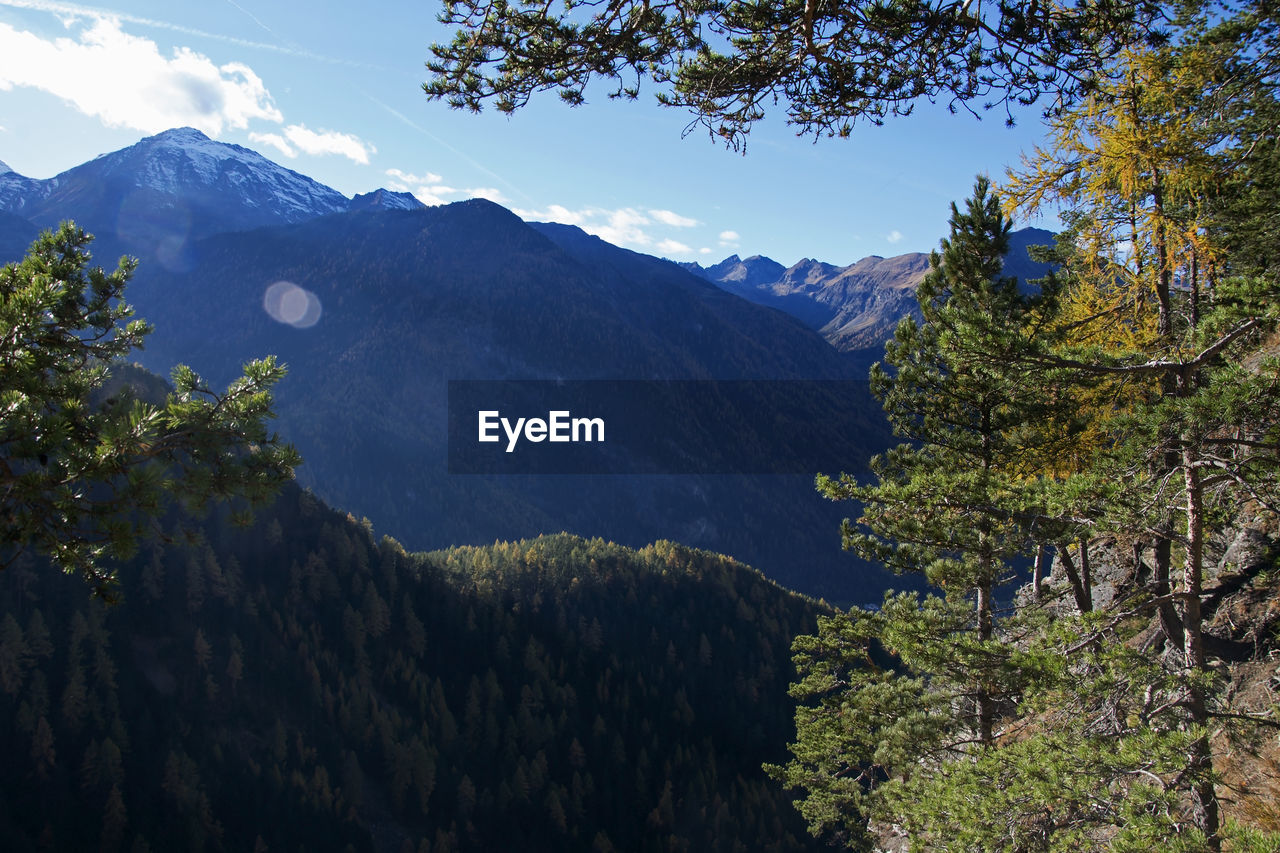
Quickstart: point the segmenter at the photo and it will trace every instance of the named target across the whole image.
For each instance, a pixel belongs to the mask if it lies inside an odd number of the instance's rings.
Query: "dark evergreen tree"
[[[819,479],[819,488],[832,499],[855,499],[864,505],[858,524],[845,523],[845,545],[900,572],[920,573],[937,592],[924,597],[890,594],[879,612],[840,614],[823,620],[818,636],[796,645],[802,679],[792,693],[806,702],[798,712],[794,761],[774,773],[808,793],[800,806],[815,830],[829,830],[851,843],[859,839],[864,819],[885,817],[895,789],[917,776],[943,781],[947,766],[972,763],[995,744],[1001,711],[1018,698],[1027,675],[999,623],[996,590],[1016,577],[1011,562],[1030,548],[1034,499],[1026,462],[1053,434],[1041,427],[1048,418],[1052,396],[1010,370],[1004,354],[1018,351],[1035,328],[1040,299],[1022,294],[1016,279],[1001,275],[1011,227],[986,179],[980,178],[963,212],[952,205],[951,230],[918,292],[923,322],[904,318],[886,352],[887,367],[873,367],[872,384],[897,432],[909,442],[872,461],[877,482],[865,486],[849,475]],[[932,790],[917,792],[925,798],[944,796]]]
[[[33,243],[24,261],[0,268],[0,364],[0,569],[27,547],[48,556],[64,571],[78,573],[100,594],[110,594],[114,577],[105,560],[132,556],[141,529],[159,513],[163,498],[172,494],[193,508],[239,495],[260,503],[289,479],[300,460],[295,451],[267,430],[266,422],[272,415],[271,387],[285,374],[272,358],[251,362],[223,394],[212,391],[191,369],[180,365],[173,371],[174,391],[163,404],[140,398],[129,383],[130,371],[117,364],[139,348],[150,330],[121,299],[135,264],[126,258],[112,274],[90,266],[87,247],[92,238],[69,222]]]

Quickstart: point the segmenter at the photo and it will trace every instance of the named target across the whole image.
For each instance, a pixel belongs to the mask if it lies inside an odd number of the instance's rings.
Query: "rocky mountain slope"
[[[705,269],[697,264],[684,264],[685,268],[744,298],[791,314],[816,331],[840,351],[877,355],[902,316],[917,313],[915,290],[929,268],[928,254],[910,253],[889,258],[871,256],[844,268],[806,258],[788,268],[766,257],[754,256],[744,260],[735,255]],[[1053,233],[1030,227],[1013,233],[1005,272],[1026,281],[1045,276],[1049,266],[1035,263],[1027,255],[1027,247],[1052,243]]]

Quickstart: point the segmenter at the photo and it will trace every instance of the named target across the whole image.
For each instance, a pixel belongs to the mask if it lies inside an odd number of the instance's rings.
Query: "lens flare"
[[[300,329],[313,327],[319,320],[322,312],[321,302],[318,297],[312,292],[287,281],[279,281],[270,285],[266,290],[263,301],[264,310],[276,321]]]

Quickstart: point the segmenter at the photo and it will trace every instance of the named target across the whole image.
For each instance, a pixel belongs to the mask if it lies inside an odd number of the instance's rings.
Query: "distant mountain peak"
[[[214,233],[298,222],[349,209],[349,200],[337,191],[242,146],[216,141],[197,129],[184,126],[146,137],[129,147],[109,152],[47,180],[35,181],[5,174],[0,186],[0,209],[18,213],[42,228],[71,217],[94,234],[118,234],[132,251],[148,254],[163,242],[170,247]]]
[[[689,270],[727,290],[749,300],[787,312],[815,330],[839,350],[879,350],[902,316],[916,311],[915,289],[930,267],[927,253],[907,253],[887,258],[872,254],[844,268],[806,257],[786,269],[770,259],[754,256],[742,260],[736,254],[713,266],[685,265]],[[1028,259],[1026,246],[1053,241],[1053,234],[1036,228],[1013,232],[1005,272],[1027,281],[1043,276],[1048,268]]]
[[[275,162],[255,151],[235,144],[216,141],[195,128],[184,127],[169,130],[141,140],[137,144],[107,156],[127,167],[137,169],[140,165],[139,185],[166,192],[175,192],[192,183],[207,185],[222,184],[225,189],[244,191],[247,183],[272,185],[277,196],[287,205],[308,208],[319,206],[321,212],[331,212],[346,208],[347,200],[334,190]]]
[[[410,193],[392,191],[385,188],[380,188],[371,192],[357,195],[352,198],[349,209],[353,211],[362,210],[417,210],[427,207]]]
[[[169,142],[179,144],[188,144],[215,141],[201,131],[193,127],[185,126],[166,130],[148,137],[144,137],[140,142],[144,143],[151,142]]]
[[[3,161],[0,161],[0,174],[6,174],[14,171]]]
[[[469,209],[499,211],[505,215],[510,217],[519,218],[510,210],[502,205],[484,197],[475,197],[450,203],[447,207],[458,209]]]

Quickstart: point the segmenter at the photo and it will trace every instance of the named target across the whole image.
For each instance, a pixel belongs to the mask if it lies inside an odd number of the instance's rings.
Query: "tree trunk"
[[[1157,169],[1153,173],[1152,193],[1153,215],[1155,223],[1156,281],[1156,293],[1159,307],[1158,324],[1158,335],[1167,341],[1173,330],[1171,295],[1172,273],[1168,256],[1166,225],[1163,215],[1163,185],[1161,172]]]
[[[1198,255],[1193,248],[1191,255],[1190,266],[1190,296],[1189,305],[1190,315],[1189,320],[1190,326],[1193,330],[1198,327],[1199,319],[1201,294]]]
[[[1057,557],[1062,564],[1070,583],[1077,608],[1082,613],[1092,612],[1092,604],[1091,595],[1086,591],[1083,581],[1070,556],[1067,543],[1063,542],[1057,546]]]
[[[1041,603],[1042,597],[1042,586],[1044,573],[1044,569],[1048,556],[1048,549],[1044,543],[1038,544],[1033,566],[1033,576],[1032,580],[1033,594],[1033,600],[1037,605]]]
[[[977,694],[979,721],[979,737],[982,744],[989,747],[994,744],[994,733],[995,704],[987,685],[980,684]],[[978,638],[985,643],[993,637],[993,626],[991,592],[991,582],[985,579],[977,588],[977,608]]]
[[[1182,648],[1184,643],[1182,624],[1175,606],[1168,598],[1171,592],[1170,571],[1172,556],[1172,547],[1171,538],[1161,537],[1155,544],[1153,553],[1152,592],[1154,596],[1163,600],[1158,606],[1159,620],[1167,645],[1176,648]]]
[[[1080,577],[1084,596],[1090,603],[1090,609],[1092,609],[1092,577],[1088,546],[1088,539],[1081,538],[1078,542],[1080,562]]]
[[[1189,436],[1185,436],[1182,463],[1185,485],[1186,527],[1186,562],[1182,587],[1182,623],[1184,643],[1185,666],[1190,675],[1187,707],[1193,725],[1206,729],[1209,720],[1204,689],[1196,679],[1207,669],[1202,633],[1201,593],[1202,589],[1203,539],[1202,492],[1194,451]],[[1197,827],[1205,833],[1211,850],[1220,850],[1219,826],[1220,818],[1215,786],[1212,777],[1212,756],[1207,732],[1193,743],[1190,757],[1190,769],[1195,779],[1192,789],[1193,818]]]

